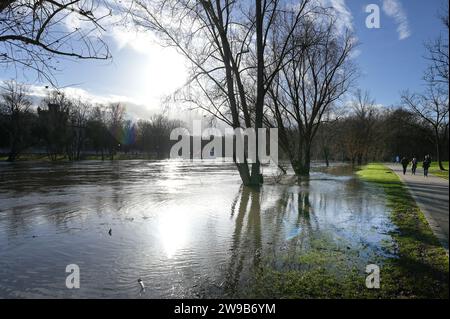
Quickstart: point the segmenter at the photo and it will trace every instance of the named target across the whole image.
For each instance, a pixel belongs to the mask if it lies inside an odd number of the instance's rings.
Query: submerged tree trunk
[[[260,165],[259,163],[255,163],[251,164],[251,172],[247,163],[236,163],[243,185],[248,186],[255,187],[259,187],[263,182],[263,178],[261,173],[260,175]]]
[[[242,181],[244,185],[250,185],[250,181],[251,179],[247,163],[236,163],[236,165]]]
[[[297,176],[308,176],[310,172],[310,154],[311,146],[310,142],[303,142],[301,143],[300,143],[298,152],[295,159],[291,159],[291,163],[294,171]]]

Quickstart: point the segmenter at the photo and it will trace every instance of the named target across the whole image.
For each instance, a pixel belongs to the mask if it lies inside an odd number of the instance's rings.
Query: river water
[[[352,252],[352,264],[363,272],[367,264],[390,255],[389,245],[392,241],[389,232],[393,229],[382,191],[359,180],[350,168],[340,165],[328,169],[315,167],[309,179],[301,181],[287,178],[278,183],[273,170],[265,167],[266,183],[259,191],[242,187],[234,164],[206,162],[150,161],[90,161],[75,163],[44,163],[30,162],[0,163],[0,298],[165,298],[237,297],[245,296],[244,289],[250,289],[254,270],[263,263],[279,271],[297,269],[303,266],[289,262],[317,246],[311,244],[322,237],[327,245]],[[66,267],[70,264],[77,264],[80,270],[80,289],[66,288]],[[140,289],[137,279],[142,279],[146,287],[145,292]]]

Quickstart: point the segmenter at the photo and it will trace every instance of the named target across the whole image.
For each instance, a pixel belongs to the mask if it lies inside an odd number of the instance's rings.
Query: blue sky
[[[422,77],[427,61],[422,57],[425,55],[424,42],[436,38],[440,32],[445,32],[443,25],[438,18],[439,11],[445,2],[438,0],[423,1],[419,0],[397,1],[401,4],[406,17],[410,35],[400,41],[395,19],[388,16],[382,11],[383,1],[373,1],[369,3],[379,4],[381,10],[380,29],[369,29],[365,27],[365,18],[368,14],[364,10],[366,2],[358,0],[345,1],[353,16],[354,28],[361,43],[360,47],[361,53],[357,58],[362,74],[359,80],[360,88],[369,89],[378,102],[385,105],[392,105],[399,102],[399,94],[403,89],[421,90],[423,86]]]
[[[342,14],[342,23],[353,28],[360,43],[355,59],[360,69],[361,75],[358,81],[358,87],[369,90],[378,104],[394,105],[399,102],[400,92],[405,89],[421,90],[423,83],[421,79],[426,66],[424,43],[436,37],[445,30],[438,18],[439,9],[443,8],[444,1],[440,0],[366,0],[323,0],[336,7]],[[162,48],[157,45],[150,34],[136,34],[122,30],[110,30],[105,40],[109,43],[114,60],[108,62],[96,61],[72,61],[60,60],[59,67],[63,70],[55,75],[60,86],[72,86],[76,94],[80,92],[93,99],[105,100],[123,100],[129,104],[129,109],[136,117],[144,117],[160,108],[162,98],[183,84],[185,77],[184,60],[172,49]],[[379,5],[381,29],[368,29],[365,24],[367,14],[364,8],[369,4]],[[0,69],[0,79],[16,78],[13,70]],[[18,80],[30,82],[37,86],[47,84],[34,81],[35,77],[30,73],[25,80],[20,73]],[[402,29],[401,34],[398,30],[399,21]]]

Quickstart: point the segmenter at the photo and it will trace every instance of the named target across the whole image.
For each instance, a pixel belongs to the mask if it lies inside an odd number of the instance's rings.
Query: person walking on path
[[[405,157],[403,157],[401,161],[401,164],[403,168],[403,175],[407,174],[406,173],[407,167],[409,163],[408,159]]]
[[[429,155],[426,155],[424,160],[422,164],[424,172],[424,176],[427,177],[428,177],[428,171],[431,164],[431,159]]]
[[[448,180],[431,174],[426,178],[421,178],[410,174],[402,175],[402,168],[396,164],[387,164],[388,167],[404,182],[414,199],[425,216],[433,232],[447,250],[448,252],[449,231],[449,185]],[[416,169],[422,175],[421,166]],[[422,157],[419,164],[419,157],[418,160],[418,166],[422,164],[423,157]]]
[[[415,175],[417,167],[417,162],[418,162],[416,157],[414,156],[411,162],[412,166],[412,175]]]

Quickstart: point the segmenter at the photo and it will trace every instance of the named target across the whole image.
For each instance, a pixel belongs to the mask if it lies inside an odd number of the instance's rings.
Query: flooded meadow
[[[321,272],[328,278],[339,278],[354,273],[357,287],[364,287],[366,264],[382,264],[387,258],[395,258],[395,246],[390,234],[396,228],[391,222],[383,190],[361,181],[348,166],[336,164],[328,168],[316,165],[308,179],[298,180],[291,176],[279,180],[274,169],[264,166],[265,183],[259,190],[243,187],[234,164],[208,162],[152,161],[135,160],[110,162],[92,161],[73,163],[40,163],[34,162],[0,163],[0,298],[127,298],[296,297],[288,287],[287,278],[279,274],[300,273],[305,280]],[[77,264],[80,270],[80,289],[67,289],[65,283],[68,264]],[[145,290],[140,289],[138,278],[145,282]],[[305,291],[298,296],[309,296]]]

